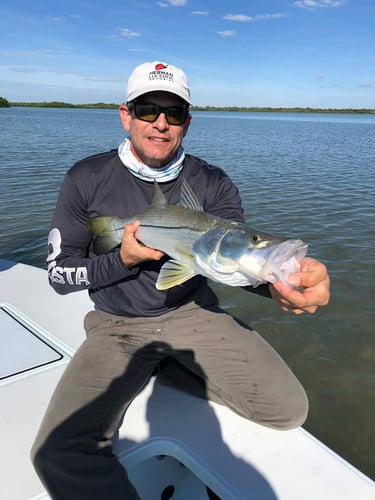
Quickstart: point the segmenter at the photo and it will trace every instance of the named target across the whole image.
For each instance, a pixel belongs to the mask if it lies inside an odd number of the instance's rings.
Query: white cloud
[[[128,38],[132,38],[141,36],[142,35],[138,32],[130,30],[126,28],[122,28],[121,30],[120,28],[120,36],[123,37]]]
[[[141,33],[131,30],[127,28],[121,28],[117,34],[108,35],[107,39],[108,38],[112,40],[117,40],[115,41],[126,39],[130,39],[142,36]]]
[[[265,20],[281,18],[287,17],[287,15],[285,14],[279,13],[275,13],[273,14],[263,14],[252,16],[248,16],[244,14],[226,14],[223,18],[223,19],[232,21],[241,22],[251,22]]]
[[[167,0],[158,2],[157,3],[158,6],[164,8],[169,7],[182,7],[188,4],[187,0]]]
[[[223,19],[228,20],[242,22],[247,22],[251,20],[252,18],[249,16],[242,14],[228,14],[224,16]]]
[[[205,11],[192,11],[191,14],[194,15],[198,15],[205,16],[209,15],[209,12]]]
[[[235,35],[236,32],[231,30],[227,30],[223,31],[219,31],[216,33],[225,38],[226,37],[230,37],[234,35]]]
[[[46,17],[51,21],[58,22],[65,21],[71,19],[80,19],[81,15],[71,14],[70,15],[64,16]]]
[[[293,3],[294,6],[301,8],[310,8],[312,9],[317,8],[321,8],[340,7],[346,4],[348,0],[298,0]]]
[[[258,15],[254,16],[254,20],[256,21],[261,20],[265,20],[274,19],[285,18],[289,16],[287,14],[279,13],[273,13],[275,14],[270,14]]]

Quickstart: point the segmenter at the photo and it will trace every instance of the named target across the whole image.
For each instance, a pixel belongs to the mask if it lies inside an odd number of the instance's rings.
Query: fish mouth
[[[283,242],[283,243],[275,245],[275,247],[268,255],[263,270],[266,274],[266,280],[272,283],[278,281],[291,286],[288,278],[292,274],[300,271],[300,260],[305,257],[309,246],[301,240],[295,239],[291,239]]]
[[[301,240],[297,239],[290,239],[282,241],[273,239],[275,240],[269,240],[267,245],[259,247],[248,254],[246,258],[241,263],[242,272],[246,275],[250,275],[261,282],[271,282],[269,283],[281,282],[293,288],[289,281],[289,276],[294,273],[299,272],[300,268],[300,260],[307,254],[308,245]]]

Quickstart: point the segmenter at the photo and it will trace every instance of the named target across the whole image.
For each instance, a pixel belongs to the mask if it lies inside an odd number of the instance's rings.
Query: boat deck
[[[302,428],[286,431],[275,431],[250,422],[223,406],[197,398],[160,384],[154,377],[131,404],[115,439],[115,450],[143,500],[164,498],[197,500],[210,498],[254,500],[375,500],[375,483]],[[30,463],[29,452],[39,424],[54,388],[71,357],[84,338],[82,323],[85,313],[93,307],[85,291],[60,297],[48,286],[46,271],[26,265],[0,260],[0,385],[2,406],[1,415],[3,440],[0,458],[0,497],[9,500],[23,500],[48,498]]]

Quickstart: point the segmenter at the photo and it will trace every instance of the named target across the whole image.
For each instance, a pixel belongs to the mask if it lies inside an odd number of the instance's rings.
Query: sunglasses
[[[143,121],[152,123],[157,120],[161,113],[164,113],[167,121],[171,125],[182,125],[186,122],[189,112],[188,108],[181,106],[173,106],[164,108],[157,105],[150,103],[133,101],[128,103],[127,104],[129,111],[134,111],[135,117]]]

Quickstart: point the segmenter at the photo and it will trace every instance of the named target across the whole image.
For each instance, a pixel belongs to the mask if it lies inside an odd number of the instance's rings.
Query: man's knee
[[[285,402],[285,405],[281,408],[278,416],[276,420],[272,423],[271,427],[281,430],[289,430],[301,426],[306,420],[308,415],[309,405],[308,398],[305,392],[301,385],[301,389]]]

